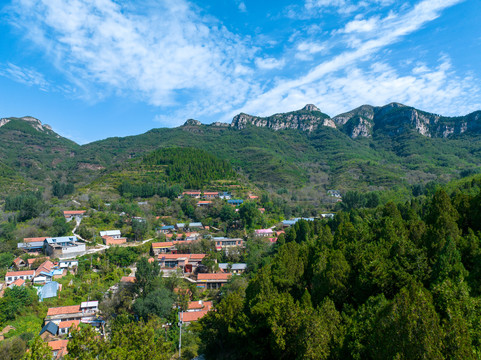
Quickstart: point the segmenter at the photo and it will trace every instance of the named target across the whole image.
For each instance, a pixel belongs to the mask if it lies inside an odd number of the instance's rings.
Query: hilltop
[[[380,107],[364,105],[348,112],[331,117],[310,103],[300,110],[263,117],[241,114],[235,116],[230,124],[218,123],[207,125],[190,118],[181,127],[153,129],[137,136],[108,138],[81,146],[56,134],[50,127],[31,117],[2,119],[0,130],[1,164],[7,173],[20,175],[24,180],[37,186],[44,186],[57,179],[74,182],[79,186],[84,186],[122,168],[156,149],[166,147],[191,147],[201,149],[223,161],[230,163],[234,170],[262,188],[272,191],[288,191],[294,199],[317,202],[325,198],[327,189],[351,190],[383,190],[431,181],[445,181],[478,171],[481,160],[480,148],[481,111],[458,117],[448,117],[429,113],[398,103],[393,103]]]

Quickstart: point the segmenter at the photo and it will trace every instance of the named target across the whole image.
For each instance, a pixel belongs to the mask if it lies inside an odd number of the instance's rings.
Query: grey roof
[[[55,297],[57,296],[57,293],[59,286],[58,282],[52,281],[47,283],[43,286],[43,287],[39,289],[39,296],[41,302],[43,299]]]
[[[78,239],[74,236],[69,237],[65,236],[64,237],[48,238],[45,239],[45,240],[48,244],[65,243],[70,243],[78,241],[76,240]]]
[[[189,227],[203,227],[202,223],[200,222],[193,222],[189,224]]]
[[[121,231],[119,230],[108,230],[104,231],[100,231],[100,235],[101,237],[106,236],[112,236],[116,235],[121,236]]]
[[[41,330],[39,334],[40,335],[47,331],[53,335],[56,335],[58,331],[58,327],[54,322],[50,321],[41,329]]]
[[[232,264],[231,270],[246,270],[247,266],[245,263],[236,263]],[[219,263],[219,268],[223,270],[226,270],[228,266],[228,263]]]
[[[26,249],[43,248],[43,241],[41,241],[39,242],[19,243],[17,244],[17,248]]]

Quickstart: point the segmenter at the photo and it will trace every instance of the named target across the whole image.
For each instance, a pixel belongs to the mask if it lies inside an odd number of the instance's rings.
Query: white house
[[[121,231],[119,230],[108,230],[106,231],[100,231],[100,235],[101,237],[108,236],[113,237],[111,238],[117,239],[121,238]]]

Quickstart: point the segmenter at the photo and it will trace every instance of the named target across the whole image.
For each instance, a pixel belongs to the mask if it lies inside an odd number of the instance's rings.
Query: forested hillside
[[[202,329],[200,333],[207,359],[421,359],[473,359],[479,357],[481,349],[481,284],[480,280],[481,262],[481,203],[480,182],[478,178],[449,194],[440,189],[430,198],[419,197],[400,204],[390,203],[373,210],[355,210],[339,213],[329,223],[300,221],[288,230],[262,268],[251,275],[247,286],[240,286],[225,293],[215,312],[211,312],[201,320]]]

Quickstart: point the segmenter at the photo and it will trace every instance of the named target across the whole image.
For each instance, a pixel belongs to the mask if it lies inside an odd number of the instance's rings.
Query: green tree
[[[442,343],[443,335],[439,317],[434,308],[431,295],[422,285],[414,283],[402,289],[389,305],[381,312],[375,329],[371,356],[375,359],[443,359],[442,350]]]
[[[52,360],[52,349],[39,337],[41,336],[36,336],[29,344],[29,348],[21,360]]]
[[[239,212],[240,219],[241,219],[245,227],[250,228],[251,228],[257,223],[258,223],[261,217],[261,214],[256,204],[252,202],[246,202],[240,207]]]

